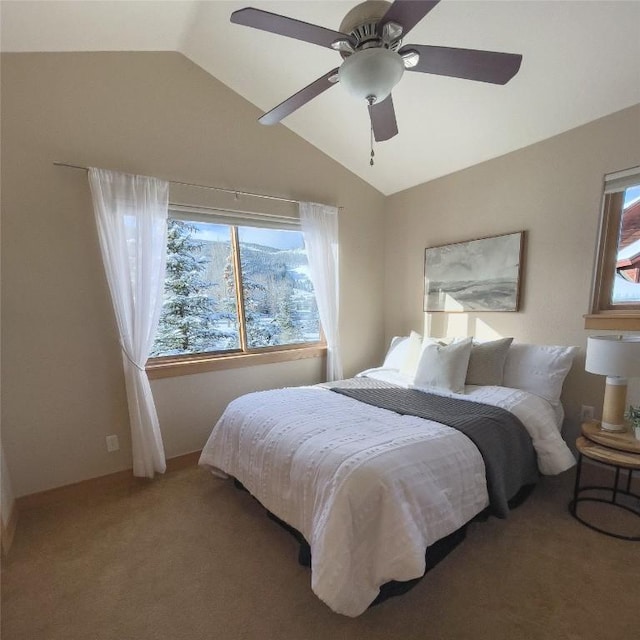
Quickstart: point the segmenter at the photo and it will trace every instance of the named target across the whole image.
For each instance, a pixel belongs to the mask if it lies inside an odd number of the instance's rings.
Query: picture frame
[[[519,310],[520,300],[520,285],[525,231],[511,233],[425,248],[423,311],[428,312],[514,312]]]

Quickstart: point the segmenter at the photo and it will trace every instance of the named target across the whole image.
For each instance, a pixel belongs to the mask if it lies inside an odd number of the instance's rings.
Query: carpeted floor
[[[21,512],[14,544],[2,567],[2,640],[379,640],[480,640],[630,640],[640,633],[640,544],[602,536],[570,518],[566,508],[572,489],[573,472],[542,480],[530,498],[505,521],[493,519],[470,525],[467,539],[408,594],[391,599],[353,620],[333,613],[310,590],[310,570],[297,565],[297,545],[250,496],[196,468],[188,468],[134,489],[115,491],[83,503],[46,506]]]

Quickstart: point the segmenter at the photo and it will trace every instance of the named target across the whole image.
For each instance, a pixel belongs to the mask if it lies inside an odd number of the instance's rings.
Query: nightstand
[[[583,524],[603,534],[626,540],[640,541],[640,535],[633,536],[623,535],[597,526],[578,515],[578,505],[582,502],[598,502],[611,505],[640,517],[640,495],[631,492],[631,484],[634,471],[640,470],[640,441],[636,440],[631,432],[614,432],[602,431],[597,423],[582,423],[582,436],[575,441],[579,455],[573,499],[569,505],[569,513]],[[612,486],[580,485],[584,457],[615,469],[615,478]],[[620,485],[620,473],[622,469],[627,470],[627,479],[622,489]],[[583,495],[587,492],[604,492],[609,498],[598,497],[593,495]],[[627,498],[623,504],[619,500],[620,495]],[[637,505],[632,504],[635,498]]]

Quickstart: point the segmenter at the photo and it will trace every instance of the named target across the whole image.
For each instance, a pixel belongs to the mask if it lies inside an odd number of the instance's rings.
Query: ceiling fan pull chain
[[[374,159],[375,155],[373,147],[374,141],[373,123],[372,125],[371,123],[370,138],[370,145],[371,149],[370,158],[370,166],[374,166]]]

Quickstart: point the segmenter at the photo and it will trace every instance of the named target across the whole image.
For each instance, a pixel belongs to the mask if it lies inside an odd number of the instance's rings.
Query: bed
[[[345,381],[251,393],[231,402],[213,429],[199,461],[220,478],[234,478],[272,514],[308,542],[311,558],[311,585],[315,594],[337,613],[358,617],[379,597],[382,584],[411,582],[425,574],[425,551],[459,531],[477,515],[489,509],[499,517],[506,517],[509,503],[522,488],[535,482],[539,473],[556,475],[576,463],[560,434],[562,412],[557,403],[527,389],[505,386],[509,353],[516,345],[504,347],[499,385],[469,384],[474,344],[468,341],[464,348],[438,344],[436,362],[428,362],[427,370],[446,377],[455,367],[447,367],[446,354],[465,350],[462,385],[425,385],[425,373],[418,375],[425,358],[424,340],[417,341],[418,356],[409,349],[407,336],[393,341],[383,365]],[[546,384],[554,376],[547,362],[543,376],[535,376],[534,384]],[[569,367],[573,352],[567,352],[562,359],[567,372]],[[397,348],[399,339],[405,347],[399,357]],[[509,378],[517,380],[515,369]]]

